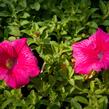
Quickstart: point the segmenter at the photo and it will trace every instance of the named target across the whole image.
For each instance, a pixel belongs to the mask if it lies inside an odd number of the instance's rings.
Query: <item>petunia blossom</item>
[[[87,39],[84,40],[76,43],[72,45],[73,54],[74,60],[75,58],[75,63],[74,68],[75,72],[79,74],[88,74],[92,71],[94,71],[98,72],[102,70],[103,68],[104,70],[109,68],[109,34],[104,32],[104,31],[99,28],[96,32]]]
[[[9,87],[14,88],[18,88],[23,86],[29,83],[31,77],[32,78],[36,76],[39,75],[40,71],[39,66],[38,68],[38,63],[37,59],[33,54],[30,48],[29,48],[27,44],[27,40],[26,38],[22,38],[11,42],[7,41],[4,41],[0,43],[0,80],[4,80]]]

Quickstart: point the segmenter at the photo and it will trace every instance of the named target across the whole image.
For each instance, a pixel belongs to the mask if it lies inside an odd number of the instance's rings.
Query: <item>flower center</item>
[[[15,60],[13,59],[8,59],[6,62],[6,66],[9,70],[10,69],[14,66],[15,62]]]
[[[103,52],[99,52],[98,54],[98,58],[101,60],[103,57]]]

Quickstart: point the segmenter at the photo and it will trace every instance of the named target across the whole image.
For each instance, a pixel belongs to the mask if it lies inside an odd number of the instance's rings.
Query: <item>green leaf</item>
[[[39,2],[35,2],[35,3],[31,5],[31,8],[37,10],[35,11],[39,11],[40,7],[40,3]]]
[[[105,87],[104,89],[99,89],[95,90],[95,93],[98,94],[102,94],[106,91]]]
[[[21,20],[20,23],[21,26],[23,26],[30,23],[28,20]]]
[[[75,98],[74,96],[74,100],[81,103],[88,104],[88,100],[84,97],[80,96],[76,96]]]
[[[74,109],[82,109],[82,106],[77,102],[73,100],[72,100],[71,104],[73,108],[74,106]]]
[[[101,10],[105,16],[107,12],[107,8],[103,0],[100,0],[99,3],[99,7],[100,5]]]
[[[99,99],[100,109],[108,109],[108,98],[105,96],[104,96]]]
[[[19,17],[23,18],[27,18],[30,17],[30,14],[26,12],[24,12],[22,16]]]
[[[18,5],[24,8],[26,8],[27,4],[27,1],[25,0],[18,0]]]
[[[10,41],[16,40],[16,37],[12,36],[7,39]]]
[[[102,25],[107,26],[109,26],[109,20],[105,20],[102,24]]]
[[[0,17],[7,17],[11,15],[9,12],[5,11],[1,11],[0,13]]]
[[[52,86],[55,84],[56,80],[56,78],[54,76],[50,75],[49,76],[49,82],[51,85]]]
[[[95,85],[94,81],[91,81],[90,84],[90,89],[93,93],[95,89]]]
[[[75,85],[75,83],[74,79],[71,79],[67,81],[73,86]]]
[[[89,22],[86,24],[90,27],[94,28],[98,28],[98,26],[96,22],[92,21],[93,22]]]
[[[20,36],[20,31],[18,26],[8,26],[9,30],[10,30],[10,34],[16,36]]]
[[[9,98],[3,102],[1,106],[1,109],[6,109],[7,105],[8,105],[13,102],[13,99]]]
[[[75,75],[74,78],[74,80],[84,80],[84,77],[81,75],[77,75],[79,76]]]

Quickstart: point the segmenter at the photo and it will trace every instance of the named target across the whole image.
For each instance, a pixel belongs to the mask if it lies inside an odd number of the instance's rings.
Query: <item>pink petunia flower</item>
[[[74,69],[76,73],[81,74],[88,74],[92,71],[94,71],[98,72],[102,70],[103,69],[108,69],[109,67],[109,34],[108,34],[104,32],[100,28],[95,32],[97,33],[95,33],[87,39],[84,40],[76,43],[72,45],[73,52],[73,56],[75,60],[75,62]]]
[[[25,38],[21,38],[23,39],[18,39],[14,41],[10,42],[8,41],[4,41],[1,43],[0,44],[0,80],[4,80],[8,86],[14,88],[18,88],[23,86],[29,83],[30,78],[34,77],[38,75],[39,75],[40,70],[39,69],[37,60],[33,54],[32,53],[26,42],[27,42],[27,39]]]

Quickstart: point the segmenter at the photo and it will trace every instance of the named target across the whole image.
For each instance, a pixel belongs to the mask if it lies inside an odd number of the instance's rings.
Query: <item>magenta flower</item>
[[[29,83],[30,78],[34,77],[38,75],[40,71],[38,65],[37,59],[35,57],[32,53],[26,42],[27,42],[27,39],[25,38],[21,38],[23,39],[19,39],[11,42],[7,41],[2,41],[4,42],[0,43],[0,79],[5,81],[7,85],[13,88],[18,88],[25,85]]]
[[[100,29],[98,29],[95,34],[94,34],[87,39],[84,40],[76,43],[72,45],[73,52],[73,56],[75,60],[75,63],[74,68],[76,73],[83,74],[88,74],[92,71],[94,71],[98,72],[102,70],[103,68],[104,70],[109,68],[109,34],[108,34],[104,32]]]

